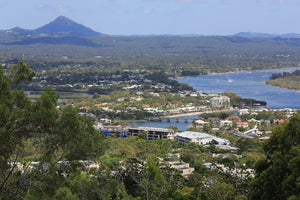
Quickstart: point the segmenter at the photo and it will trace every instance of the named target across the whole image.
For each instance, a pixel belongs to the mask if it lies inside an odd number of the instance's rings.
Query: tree
[[[72,193],[69,188],[65,187],[61,187],[63,188],[59,188],[56,192],[55,197],[54,195],[53,200],[78,200],[78,197],[76,195],[72,194]]]
[[[233,199],[235,192],[235,190],[232,184],[230,184],[223,182],[217,182],[214,187],[214,189],[215,197],[220,200],[222,200]]]
[[[146,140],[148,135],[148,132],[143,130],[143,131],[140,132],[138,136],[139,138],[144,139]]]
[[[125,184],[127,190],[129,194],[130,194],[134,197],[141,197],[148,200],[153,199],[160,199],[163,195],[163,194],[166,189],[166,181],[160,168],[158,164],[154,158],[149,158],[145,163],[135,159],[128,159],[126,163],[124,168],[120,168],[120,175]]]
[[[252,199],[269,199],[273,200],[282,199],[300,199],[300,167],[300,115],[294,115],[289,121],[281,125],[277,126],[273,129],[271,137],[264,145],[264,150],[266,153],[266,158],[259,160],[256,164],[256,175],[252,185],[253,186],[252,195]]]
[[[0,67],[0,128],[0,139],[1,143],[0,148],[0,198],[4,197],[8,199],[13,198],[13,197],[18,198],[18,194],[14,195],[7,188],[13,173],[16,166],[15,162],[19,160],[20,148],[24,139],[28,138],[30,134],[30,121],[28,118],[32,110],[32,104],[27,98],[22,90],[20,91],[16,90],[12,91],[10,87],[12,80],[4,71],[2,67]],[[20,62],[14,66],[13,65],[11,74],[13,75],[16,84],[25,81],[30,81],[34,73],[30,70],[28,65],[26,65],[22,62]],[[30,72],[27,74],[22,74],[22,73]]]
[[[46,89],[39,99],[35,102],[31,102],[24,93],[24,90],[11,90],[10,86],[12,82],[16,84],[24,82],[30,81],[34,75],[28,64],[21,61],[18,64],[13,66],[11,71],[12,79],[0,67],[0,142],[0,199],[19,199],[34,198],[39,199],[52,197],[56,194],[65,193],[64,188],[59,193],[55,193],[60,186],[62,189],[67,180],[59,173],[60,163],[65,163],[70,166],[62,170],[66,174],[70,174],[81,169],[76,161],[81,160],[93,159],[102,153],[101,143],[102,139],[93,127],[91,121],[79,117],[75,108],[68,106],[61,110],[57,110],[57,103],[58,97],[52,89]],[[23,159],[23,152],[27,145],[32,145],[34,150],[31,155],[27,157],[26,162],[22,163]],[[33,161],[37,161],[33,166]]]
[[[29,64],[24,62],[25,61],[19,61],[17,64],[12,66],[11,69],[11,73],[14,81],[17,85],[22,82],[30,82],[35,75],[35,72],[30,69]]]

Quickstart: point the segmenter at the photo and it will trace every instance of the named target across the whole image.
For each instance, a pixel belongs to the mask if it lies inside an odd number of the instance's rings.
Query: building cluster
[[[149,140],[166,139],[174,139],[175,133],[175,131],[171,129],[161,128],[143,127],[137,127],[135,128],[128,128],[126,135],[127,136],[138,136],[140,133],[145,132],[146,134],[146,139]]]

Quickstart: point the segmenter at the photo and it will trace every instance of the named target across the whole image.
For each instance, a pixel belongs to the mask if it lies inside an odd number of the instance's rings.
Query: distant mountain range
[[[235,36],[249,38],[278,38],[276,37],[283,38],[300,38],[300,34],[293,33],[281,34],[273,34],[263,33],[247,32],[241,32],[234,35]]]
[[[77,23],[63,16],[59,16],[53,21],[45,25],[33,30],[25,29],[18,27],[13,28],[9,30],[0,30],[0,41],[5,41],[18,40],[26,38],[49,37],[94,37],[109,36],[102,33],[97,32],[83,25]],[[232,35],[233,36],[248,38],[274,38],[278,37],[283,38],[300,38],[300,34],[293,33],[281,34],[258,33],[254,32],[241,32],[236,34]],[[151,34],[147,35],[130,35],[133,37],[139,36],[146,37],[170,37],[174,36],[187,37],[201,37],[205,35],[197,34],[184,34],[180,35],[166,34]],[[122,37],[122,35],[118,35],[118,37]]]
[[[273,34],[242,32],[234,35],[224,36],[208,36],[191,34],[179,35],[171,35],[167,34],[161,35],[133,35],[129,36],[115,35],[108,35],[94,31],[63,16],[60,16],[53,21],[45,25],[33,30],[23,29],[18,27],[7,30],[0,30],[0,60],[3,59],[18,57],[25,55],[51,57],[57,57],[63,55],[67,55],[74,58],[82,58],[105,55],[109,57],[113,55],[204,55],[254,55],[274,55],[278,56],[287,55],[300,55],[300,34]]]

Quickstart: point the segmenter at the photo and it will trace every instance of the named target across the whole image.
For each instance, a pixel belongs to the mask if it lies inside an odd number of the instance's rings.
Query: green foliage
[[[57,101],[58,97],[52,89],[46,89],[39,99],[35,102],[31,102],[25,95],[23,90],[11,90],[10,85],[12,80],[5,75],[1,66],[0,71],[0,116],[0,139],[1,143],[0,148],[0,199],[36,199],[49,198],[64,199],[77,198],[69,190],[65,188],[66,179],[59,172],[63,172],[67,174],[75,173],[81,170],[76,160],[82,160],[93,159],[102,154],[102,139],[93,127],[91,121],[84,120],[78,116],[76,109],[70,106],[65,107],[61,110],[57,110]],[[17,66],[13,67],[13,71],[15,83],[30,80],[34,74],[29,68],[28,64],[20,61]],[[32,148],[28,149],[31,144]],[[35,163],[32,161],[39,161]]]
[[[30,82],[35,75],[35,72],[30,69],[29,64],[28,64],[23,61],[19,61],[16,65],[13,65],[11,71],[15,84],[18,84],[22,82]]]
[[[223,182],[221,182],[216,183],[216,184],[214,188],[215,189],[214,193],[215,191],[215,197],[218,199],[222,200],[233,199],[233,198],[235,195],[235,190],[232,184],[227,183]]]
[[[139,133],[138,137],[142,139],[145,139],[146,140],[148,135],[147,131],[143,131]]]
[[[253,188],[252,195],[253,199],[281,199],[296,198],[299,194],[300,189],[299,186],[299,181],[300,173],[299,169],[300,159],[299,154],[300,156],[300,115],[296,115],[290,118],[289,122],[279,126],[274,127],[271,137],[264,145],[264,149],[267,155],[265,159],[259,161],[256,165],[256,169],[257,173],[255,178],[253,182]]]
[[[257,116],[256,117],[257,120],[264,119],[264,120],[268,120],[272,121],[274,119],[286,119],[286,117],[282,111],[277,110],[275,111],[264,111],[258,112]]]
[[[201,117],[208,119],[210,117],[217,117],[221,119],[225,119],[230,116],[233,115],[229,112],[215,112],[211,113],[203,113],[202,112]]]
[[[61,187],[63,188],[59,188],[56,192],[55,196],[51,199],[56,200],[79,200],[79,199],[76,195],[72,194],[72,193],[69,188],[65,187]]]
[[[101,167],[101,169],[108,170],[117,170],[119,168],[119,164],[122,159],[121,157],[114,155],[104,155],[97,159],[97,160],[99,163]],[[129,156],[131,156],[130,154]]]
[[[178,127],[171,125],[170,126],[166,128],[171,129],[173,130],[176,131],[178,130]]]
[[[261,152],[262,154],[263,150],[261,144],[262,143],[258,141],[258,140],[246,138],[241,138],[237,140],[236,145],[239,149],[239,152],[242,153],[246,151],[253,152],[253,151],[256,152]]]
[[[72,176],[68,179],[68,184],[71,189],[72,189],[72,193],[77,195],[79,199],[85,199],[89,200],[98,199],[122,199],[127,195],[123,192],[121,187],[116,179],[112,177],[109,173],[97,172],[96,173],[90,176],[90,178],[88,175],[81,173],[83,174],[76,175],[76,174]]]
[[[246,106],[253,107],[255,103],[256,105],[257,103],[263,106],[265,106],[267,103],[264,101],[260,101],[253,99],[251,99],[243,98],[239,96],[234,93],[232,93],[229,91],[225,92],[224,95],[228,96],[230,99],[230,104],[234,107],[238,107],[239,109],[242,105],[243,104],[248,105]]]

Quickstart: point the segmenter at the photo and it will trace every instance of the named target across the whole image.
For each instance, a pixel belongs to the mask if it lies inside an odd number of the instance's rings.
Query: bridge
[[[146,121],[157,122],[165,122],[163,121],[170,122],[176,122],[178,123],[182,121],[185,123],[188,123],[190,120],[191,122],[195,119],[193,118],[176,118],[160,117],[151,117],[146,119],[148,120]]]

